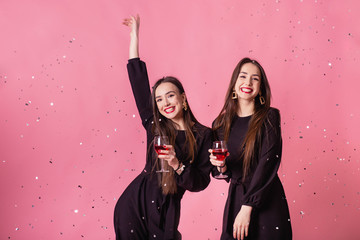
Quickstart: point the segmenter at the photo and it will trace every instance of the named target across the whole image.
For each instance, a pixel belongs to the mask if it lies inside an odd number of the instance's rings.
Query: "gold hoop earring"
[[[183,103],[183,107],[184,111],[187,111],[188,107],[188,105],[186,101]]]
[[[233,90],[232,95],[232,99],[234,100],[238,98],[238,96],[235,90]]]

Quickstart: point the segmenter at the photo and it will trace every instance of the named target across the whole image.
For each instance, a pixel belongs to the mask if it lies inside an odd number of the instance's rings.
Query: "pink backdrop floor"
[[[360,50],[360,3],[354,0],[275,0],[267,1],[223,0],[146,1],[46,0],[0,1],[0,25],[1,33],[0,56],[0,164],[1,214],[0,239],[114,239],[112,220],[114,204],[124,189],[142,169],[145,159],[145,137],[130,89],[125,66],[128,55],[129,32],[121,23],[123,18],[136,13],[141,14],[141,57],[147,62],[151,83],[165,75],[176,75],[184,84],[190,104],[201,122],[209,126],[220,110],[231,73],[239,58],[248,56],[258,59],[267,71],[273,93],[273,106],[281,109],[284,146],[282,163],[279,173],[287,194],[295,239],[359,240],[360,198],[360,136],[359,82]],[[227,184],[213,179],[210,186],[202,193],[186,193],[183,201],[180,228],[184,239],[220,239],[222,213],[227,192]]]

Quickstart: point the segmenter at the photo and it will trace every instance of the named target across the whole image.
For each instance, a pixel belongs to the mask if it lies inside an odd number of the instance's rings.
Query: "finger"
[[[165,146],[167,150],[173,150],[173,146],[171,145],[163,145]]]
[[[245,237],[249,236],[248,235],[248,233],[249,225],[246,225],[245,228]]]
[[[217,160],[217,157],[215,155],[211,154],[210,157],[211,158],[215,160]]]
[[[209,158],[213,160],[218,162],[216,156],[212,155],[210,155]]]
[[[237,232],[235,226],[233,229],[233,238],[236,239],[237,237]]]
[[[244,233],[245,231],[243,225],[240,229],[240,240],[243,240],[244,238]]]
[[[213,166],[217,167],[217,164],[212,161],[210,161]]]
[[[218,161],[215,159],[211,159],[210,157],[210,161],[214,166],[221,167],[223,163],[224,162]]]
[[[165,150],[160,150],[159,153],[161,153],[165,155],[171,155],[169,154],[173,151]]]
[[[211,153],[214,151],[212,149],[208,149],[208,152]]]
[[[219,167],[221,167],[223,164],[223,162],[221,161],[216,161],[216,165]]]

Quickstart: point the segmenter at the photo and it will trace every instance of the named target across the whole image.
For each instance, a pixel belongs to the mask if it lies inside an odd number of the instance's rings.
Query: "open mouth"
[[[240,88],[241,92],[246,93],[252,93],[253,91],[253,89],[244,87]]]
[[[165,108],[164,111],[165,113],[169,114],[175,111],[175,107],[167,107],[169,108]]]

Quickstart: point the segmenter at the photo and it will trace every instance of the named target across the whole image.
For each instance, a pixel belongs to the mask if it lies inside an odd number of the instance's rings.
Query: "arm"
[[[132,16],[129,18],[124,19],[123,24],[131,28],[130,37],[129,55],[129,59],[138,58],[139,58],[139,34],[140,18],[138,14],[136,17]]]
[[[243,197],[243,201],[245,205],[248,205],[256,208],[260,207],[270,190],[270,186],[277,174],[278,169],[280,164],[282,148],[282,144],[280,124],[280,115],[278,110],[274,109],[270,109],[268,115],[268,120],[266,120],[262,140],[262,144],[258,161],[257,165],[251,180],[250,185],[247,192]]]
[[[202,134],[204,135],[202,140],[197,147],[197,155],[196,155],[193,163],[186,166],[180,175],[175,174],[176,181],[179,186],[185,189],[193,192],[197,192],[202,190],[206,188],[210,182],[210,172],[212,167],[208,159],[208,154],[207,150],[211,147],[211,129],[206,129]]]
[[[129,18],[124,19],[123,24],[131,28],[130,36],[129,61],[127,67],[129,78],[133,93],[140,116],[142,120],[143,126],[146,128],[151,121],[149,120],[152,118],[151,95],[146,65],[144,62],[139,59],[139,46],[138,42],[139,30],[140,19],[138,14],[136,18],[132,16]]]

